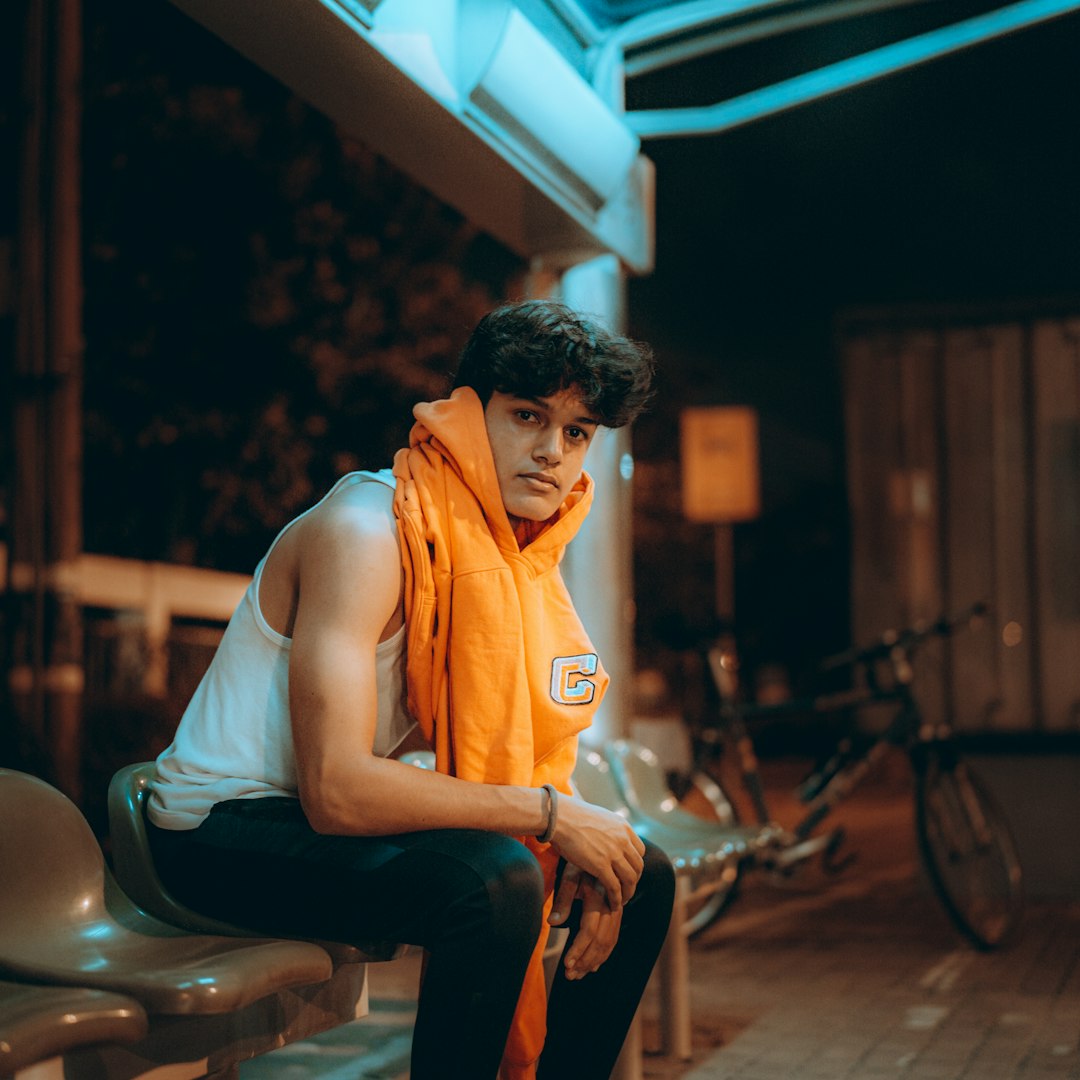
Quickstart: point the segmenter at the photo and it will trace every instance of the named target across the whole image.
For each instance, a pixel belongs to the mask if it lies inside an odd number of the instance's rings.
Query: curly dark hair
[[[599,323],[558,301],[540,299],[504,304],[481,319],[464,347],[453,386],[471,386],[485,405],[494,391],[532,398],[546,397],[563,389],[576,388],[585,404],[604,426],[615,428],[629,424],[645,407],[650,399],[654,364],[650,347],[610,332]]]

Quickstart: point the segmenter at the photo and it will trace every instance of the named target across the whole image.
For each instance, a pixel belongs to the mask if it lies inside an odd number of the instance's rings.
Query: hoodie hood
[[[410,434],[410,450],[428,444],[441,455],[475,495],[496,545],[504,555],[520,555],[540,573],[556,564],[586,518],[593,499],[593,481],[587,472],[583,472],[556,514],[544,524],[541,532],[523,548],[519,544],[503,504],[494,461],[488,438],[483,406],[474,390],[460,386],[448,398],[416,405],[413,411],[416,422]]]

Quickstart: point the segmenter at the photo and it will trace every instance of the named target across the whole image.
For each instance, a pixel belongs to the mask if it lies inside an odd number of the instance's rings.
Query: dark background
[[[412,401],[440,393],[462,342],[481,311],[520,289],[520,262],[163,0],[86,0],[85,9],[84,237],[86,298],[86,547],[92,551],[250,572],[274,532],[349,468],[382,466],[406,435]],[[678,628],[706,626],[713,615],[712,530],[682,521],[678,497],[677,414],[685,405],[746,404],[761,415],[762,518],[736,527],[738,632],[748,667],[777,663],[795,674],[847,641],[849,600],[842,373],[833,334],[838,316],[854,307],[976,303],[1080,294],[1080,132],[1080,17],[1072,15],[718,137],[650,141],[658,182],[656,271],[630,283],[630,333],[653,343],[661,364],[657,408],[634,429],[638,665],[653,666]],[[631,82],[627,107],[711,102],[920,29],[947,11],[962,15],[987,4],[938,3],[743,48]],[[15,170],[4,170],[0,292],[5,330],[11,325]],[[1,134],[12,161],[17,141],[17,36],[7,35]]]
[[[660,406],[634,430],[641,478],[656,499],[678,478],[671,465],[679,407],[689,404],[746,404],[760,410],[763,511],[760,521],[737,526],[736,614],[742,652],[749,668],[776,660],[797,674],[846,642],[848,622],[848,540],[843,423],[843,375],[834,333],[839,318],[856,308],[977,306],[990,312],[1001,302],[1074,295],[1080,291],[1080,16],[1071,15],[719,136],[651,141],[645,148],[658,167],[657,272],[630,285],[632,328],[655,345],[663,361]],[[929,4],[750,47],[630,82],[627,108],[711,102],[926,28],[928,19],[970,13],[986,4]],[[649,536],[637,549],[641,659],[656,637],[650,618],[671,586],[673,566],[695,568],[676,588],[681,613],[707,622],[711,603],[708,575],[712,544],[709,527],[680,524],[671,512],[651,516],[641,497],[638,530]]]

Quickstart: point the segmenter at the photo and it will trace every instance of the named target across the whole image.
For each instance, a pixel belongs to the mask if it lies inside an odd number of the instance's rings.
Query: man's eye
[[[588,433],[584,430],[576,427],[572,427],[567,429],[568,436],[576,441],[588,439]]]
[[[524,421],[528,421],[534,419],[536,414],[530,410],[520,409],[515,411],[518,418]]]

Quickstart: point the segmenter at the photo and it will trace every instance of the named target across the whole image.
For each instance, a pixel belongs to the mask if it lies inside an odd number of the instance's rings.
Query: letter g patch
[[[586,677],[596,673],[598,665],[598,656],[593,653],[553,658],[550,689],[551,697],[557,702],[569,705],[584,705],[593,701],[596,690],[595,683]]]

